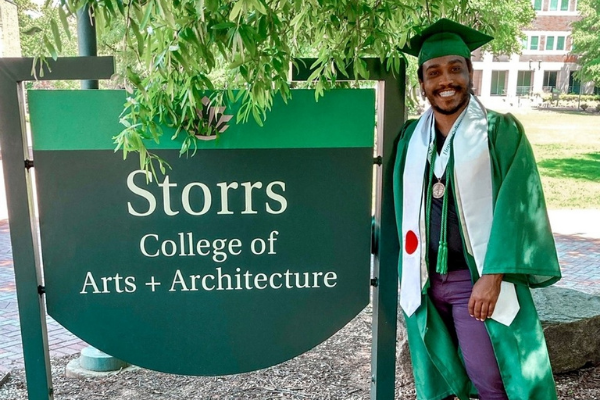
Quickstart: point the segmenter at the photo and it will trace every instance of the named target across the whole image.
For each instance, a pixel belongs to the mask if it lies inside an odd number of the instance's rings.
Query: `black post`
[[[97,39],[95,27],[95,21],[90,12],[89,6],[87,4],[77,12],[78,52],[80,56],[97,56]],[[81,80],[81,89],[98,89],[99,85],[98,80]]]

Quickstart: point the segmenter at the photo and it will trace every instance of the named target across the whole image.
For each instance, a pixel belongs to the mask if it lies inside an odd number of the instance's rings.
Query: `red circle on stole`
[[[418,244],[418,238],[416,234],[411,230],[410,230],[406,233],[405,242],[405,250],[408,254],[412,254],[416,251]]]

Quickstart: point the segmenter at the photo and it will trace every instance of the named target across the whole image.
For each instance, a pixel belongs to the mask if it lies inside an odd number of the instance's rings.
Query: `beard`
[[[440,113],[444,115],[452,115],[456,113],[469,103],[470,95],[469,91],[466,87],[459,85],[450,85],[449,87],[436,91],[433,96],[428,96],[429,101],[433,109]],[[437,103],[435,95],[447,89],[451,89],[455,90],[460,97],[459,103],[450,108],[443,108],[439,105]],[[471,87],[472,83],[470,81],[468,87]]]

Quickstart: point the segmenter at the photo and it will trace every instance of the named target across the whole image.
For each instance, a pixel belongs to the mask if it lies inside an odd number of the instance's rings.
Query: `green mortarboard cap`
[[[425,62],[434,58],[450,55],[456,55],[470,58],[471,52],[492,40],[494,38],[490,36],[468,27],[447,19],[440,19],[417,35],[413,37],[405,47],[401,50],[405,53],[418,57],[418,65],[420,66]]]

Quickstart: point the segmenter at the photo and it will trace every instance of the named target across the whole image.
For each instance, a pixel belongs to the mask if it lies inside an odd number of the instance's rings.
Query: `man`
[[[399,138],[394,169],[394,191],[397,223],[401,250],[399,265],[401,284],[400,302],[405,315],[418,399],[434,400],[458,398],[464,400],[478,393],[481,400],[556,400],[556,391],[542,330],[529,289],[549,285],[559,280],[561,276],[534,157],[521,125],[514,117],[486,110],[471,93],[473,74],[470,53],[493,38],[443,18],[412,39],[404,51],[418,57],[420,87],[432,106],[419,120],[405,123]]]

